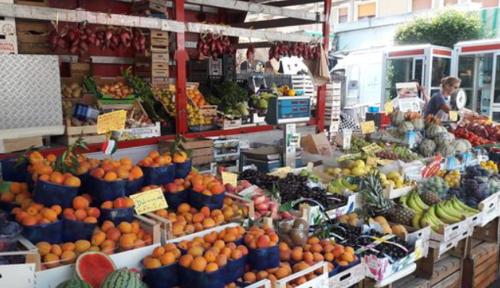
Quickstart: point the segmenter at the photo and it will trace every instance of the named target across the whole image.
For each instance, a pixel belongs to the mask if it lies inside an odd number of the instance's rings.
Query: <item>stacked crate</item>
[[[169,68],[169,41],[168,32],[157,30],[151,30],[149,39],[149,47],[147,55],[136,56],[135,61],[135,74],[150,81],[153,87],[161,88],[165,88],[168,86]]]
[[[133,1],[132,12],[136,15],[159,16],[163,16],[160,18],[164,18],[167,11],[167,1],[165,0],[144,0],[142,1]]]
[[[462,288],[484,288],[489,287],[496,280],[498,271],[498,254],[499,248],[497,243],[482,242],[482,243],[476,245],[471,251],[470,256],[464,259],[463,277]]]
[[[214,160],[213,140],[205,138],[197,138],[195,139],[189,139],[185,142],[181,144],[181,148],[190,151],[191,155],[192,165],[198,167],[208,165]],[[159,147],[160,153],[169,152],[174,140],[168,140],[166,141],[160,141]]]
[[[333,139],[333,136],[338,132],[340,123],[341,102],[342,96],[342,83],[339,81],[335,81],[327,85],[326,91],[325,112],[324,124],[326,128],[327,126],[329,139]]]

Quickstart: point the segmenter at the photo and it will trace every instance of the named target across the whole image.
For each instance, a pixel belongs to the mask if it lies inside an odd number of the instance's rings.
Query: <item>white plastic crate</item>
[[[350,287],[362,281],[365,277],[366,273],[366,269],[364,263],[360,263],[352,267],[333,276],[329,278],[328,282],[329,286],[327,287]]]
[[[500,196],[500,192],[498,192],[491,195],[479,203],[478,208],[481,212],[482,214],[482,218],[480,224],[481,227],[483,227],[497,217],[498,217],[499,209],[498,210],[499,205],[498,200]]]
[[[295,90],[303,90],[304,92],[304,96],[308,96],[312,99],[316,99],[316,91],[311,78],[309,75],[293,75],[292,78],[292,88]]]
[[[279,280],[276,283],[275,288],[286,288],[288,284],[299,278],[308,274],[315,271],[315,270],[322,269],[322,274],[298,286],[295,286],[295,288],[317,288],[328,287],[328,266],[326,262],[319,262],[308,268],[293,274],[289,276]]]

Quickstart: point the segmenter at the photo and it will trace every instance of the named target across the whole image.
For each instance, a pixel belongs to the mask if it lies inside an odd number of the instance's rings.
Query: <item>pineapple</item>
[[[387,212],[387,218],[392,222],[393,222],[405,225],[411,226],[411,221],[415,215],[414,211],[408,208],[398,204],[394,206]]]
[[[365,211],[368,217],[373,217],[377,215],[385,215],[394,205],[394,201],[384,198],[383,192],[383,188],[378,173],[371,173],[365,177],[361,181],[360,185],[361,189],[360,192],[364,202],[364,207],[363,211]]]
[[[427,190],[423,191],[425,192],[420,193],[420,196],[424,203],[430,206],[431,205],[433,205],[439,203],[441,200],[437,193]]]

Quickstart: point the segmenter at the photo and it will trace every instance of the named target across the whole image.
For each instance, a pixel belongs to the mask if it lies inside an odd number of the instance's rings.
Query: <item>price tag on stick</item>
[[[161,188],[158,188],[150,190],[128,196],[134,201],[135,206],[134,207],[137,214],[139,215],[155,211],[162,209],[169,208]]]
[[[127,115],[127,112],[124,110],[119,110],[107,113],[98,116],[97,121],[97,134],[104,134],[113,131],[119,131],[124,129]]]
[[[370,121],[361,122],[360,125],[362,134],[370,134],[375,132],[375,122],[372,120]]]
[[[237,184],[238,175],[234,173],[228,172],[223,172],[221,173],[222,179],[222,181],[224,185],[228,183],[235,187],[239,184]]]
[[[454,122],[458,121],[458,112],[456,111],[449,111],[449,115],[450,121]]]

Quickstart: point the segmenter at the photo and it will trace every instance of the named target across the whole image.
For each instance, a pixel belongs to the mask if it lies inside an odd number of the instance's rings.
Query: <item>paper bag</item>
[[[301,141],[301,145],[305,151],[313,154],[317,154],[327,156],[331,156],[332,154],[332,149],[330,144],[325,134],[323,133],[318,133],[320,134],[312,135],[308,135],[304,137],[302,137]]]

